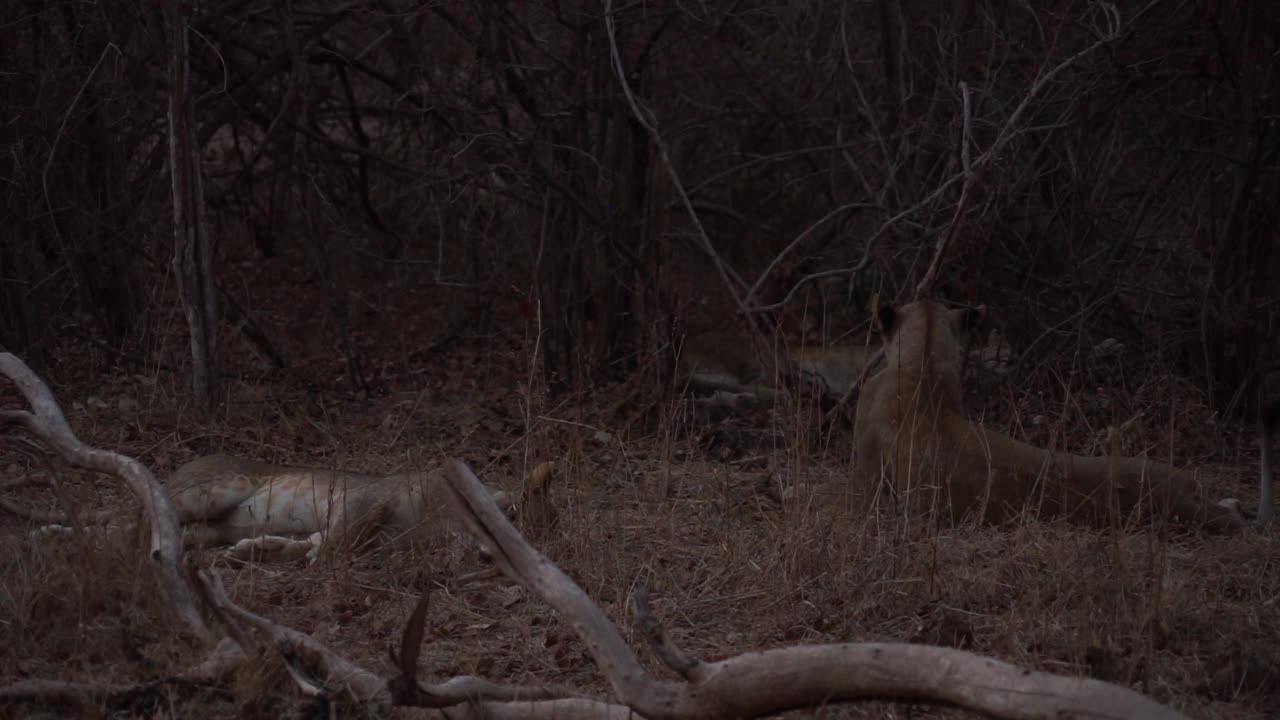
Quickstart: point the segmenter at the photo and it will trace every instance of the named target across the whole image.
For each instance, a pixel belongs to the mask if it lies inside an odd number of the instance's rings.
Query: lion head
[[[876,322],[885,337],[884,355],[885,367],[897,373],[899,388],[916,384],[947,407],[960,408],[963,394],[962,380],[969,334],[985,316],[985,306],[950,310],[936,301],[920,300],[898,307],[886,306],[877,311]]]

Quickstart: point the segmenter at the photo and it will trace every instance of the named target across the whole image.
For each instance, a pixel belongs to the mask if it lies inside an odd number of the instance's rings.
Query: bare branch
[[[852,267],[816,272],[799,279],[780,301],[764,306],[751,306],[753,312],[768,312],[785,307],[802,287],[809,282],[825,277],[846,274],[852,275],[858,273],[870,262],[871,256],[870,251],[872,246],[886,234],[893,226],[926,207],[937,199],[949,188],[966,177],[965,173],[961,172],[950,177],[918,202],[886,219],[874,233],[864,243],[862,257],[857,264]],[[792,249],[788,247],[774,262]],[[872,204],[866,207],[879,207]],[[826,216],[817,223],[824,221]]]
[[[871,257],[869,252],[871,242],[869,241],[865,247],[863,257],[856,266],[815,272],[798,279],[793,286],[782,299],[769,305],[752,307],[752,312],[767,312],[785,307],[802,287],[810,282],[827,277],[846,275],[854,275],[863,269],[868,263]],[[879,236],[877,235],[871,238],[873,239]]]
[[[401,672],[400,680],[407,686],[416,687],[418,661],[430,603],[430,590],[423,592],[406,625],[397,657],[393,658]]]
[[[640,106],[630,88],[617,44],[612,0],[606,0],[604,15],[610,46],[611,64],[630,108],[637,121],[648,133],[659,152],[660,157],[685,210],[698,233],[703,249],[713,261],[724,285],[742,314],[751,319],[746,302],[739,295],[730,276],[730,268],[716,250],[696,211],[670,156],[668,147],[657,126],[654,118]]]
[[[1083,58],[1120,37],[1122,25],[1118,10],[1112,4],[1100,3],[1106,20],[1106,27],[1099,29],[1100,39],[1065,59],[1036,79],[1019,104],[1003,125],[995,141],[970,167],[967,159],[970,121],[968,110],[967,86],[961,85],[965,107],[965,128],[961,155],[965,162],[964,183],[946,232],[942,234],[935,246],[933,257],[924,275],[915,290],[916,299],[926,296],[934,284],[943,259],[950,244],[963,225],[963,215],[967,210],[975,187],[980,182],[991,162],[1003,152],[1006,145],[1019,134],[1021,118],[1032,102],[1054,78]]]
[[[154,682],[134,685],[99,685],[67,681],[33,679],[20,681],[0,689],[0,706],[12,703],[34,703],[42,706],[55,705],[68,705],[97,710],[105,709],[113,714],[127,712],[134,716],[141,709],[154,707],[165,701],[165,695],[161,691],[168,687],[183,687],[202,691],[211,690],[201,683],[195,683],[179,677]],[[228,695],[227,691],[218,691]]]
[[[972,133],[972,116],[970,90],[967,82],[961,81],[959,85],[962,97],[962,105],[963,111],[962,120],[963,124],[960,153],[963,171],[966,177],[971,176],[973,171],[971,158],[973,138]]]
[[[187,689],[199,692],[229,693],[214,686],[243,662],[245,655],[229,638],[223,638],[208,658],[179,675],[151,682],[129,685],[105,685],[53,680],[33,679],[19,681],[0,689],[0,703],[27,703],[77,705],[85,708],[106,709],[118,712],[135,710],[142,706],[153,705],[166,700],[160,691],[167,688]]]
[[[228,621],[242,623],[263,633],[285,657],[287,662],[292,660],[304,664],[307,671],[315,671],[326,689],[355,702],[390,701],[384,680],[342,658],[308,635],[280,625],[240,607],[230,600],[217,572],[212,570],[200,570],[198,574],[206,600]]]
[[[210,632],[196,606],[194,594],[179,565],[182,549],[178,519],[171,501],[150,471],[138,461],[125,455],[86,446],[72,432],[59,405],[44,382],[12,353],[0,353],[0,373],[6,376],[19,388],[34,412],[0,411],[0,424],[10,423],[20,425],[51,447],[69,466],[116,476],[125,482],[142,504],[150,520],[151,534],[151,558],[156,568],[161,587],[171,607],[189,632],[202,639],[211,639]]]
[[[770,274],[775,270],[779,263],[803,241],[819,228],[838,215],[850,210],[863,209],[881,209],[879,205],[871,203],[848,203],[830,211],[813,223],[793,239],[782,251],[778,253],[764,270],[749,290],[743,301],[749,308],[752,304],[755,297]],[[864,251],[864,257],[853,270],[855,272],[865,266],[868,260],[868,255]],[[798,282],[796,287],[788,294],[787,299],[793,294],[800,284]]]
[[[1035,718],[1077,716],[1104,718],[1177,718],[1183,716],[1128,689],[1088,678],[1060,676],[1029,670],[957,649],[900,643],[857,643],[793,647],[747,653],[719,662],[698,665],[694,682],[657,681],[647,674],[608,617],[557,566],[528,545],[497,507],[483,486],[465,464],[451,458],[444,467],[450,499],[459,516],[478,539],[492,547],[496,564],[527,589],[538,594],[574,626],[622,702],[643,716],[656,718],[751,717],[845,700],[893,699],[962,707],[997,718]]]
[[[553,700],[516,702],[473,702],[460,704],[449,708],[447,720],[640,720],[631,709],[623,705],[585,698],[565,698]]]
[[[495,503],[477,493],[483,486],[467,466],[458,460],[448,459],[444,466],[447,494],[457,516],[479,541],[490,548],[494,562],[503,572],[549,604],[567,620],[586,644],[620,699],[643,714],[650,714],[632,701],[651,692],[660,692],[667,701],[675,699],[671,688],[654,687],[639,661],[616,628],[582,590],[552,562],[533,549],[507,520]]]
[[[703,665],[701,661],[688,655],[672,641],[650,607],[647,589],[640,587],[632,595],[633,612],[637,625],[648,641],[662,662],[687,680],[696,680],[701,673]]]
[[[404,687],[402,678],[389,682],[345,659],[310,636],[279,624],[242,608],[231,601],[216,571],[200,570],[200,586],[206,599],[229,625],[241,623],[264,634],[283,656],[291,674],[305,695],[337,695],[348,701],[357,703],[390,704],[434,708],[453,707],[479,701],[491,704],[545,702],[547,706],[539,709],[538,716],[556,717],[557,702],[572,697],[568,691],[537,687],[503,686],[475,676],[459,676],[437,685],[415,683],[413,687]],[[411,655],[402,650],[402,661]],[[421,612],[425,615],[425,605],[420,604]]]
[[[118,510],[103,510],[85,515],[79,512],[72,498],[68,495],[61,479],[67,468],[39,444],[23,436],[10,436],[10,440],[19,444],[30,455],[37,458],[45,467],[49,479],[38,479],[27,476],[16,479],[8,479],[0,485],[0,489],[10,489],[29,486],[44,486],[52,490],[63,511],[44,511],[0,497],[0,508],[15,515],[38,523],[69,525],[75,534],[83,533],[85,525],[103,523],[118,515]],[[4,415],[0,412],[0,423]]]
[[[653,718],[750,717],[834,702],[873,699],[892,699],[961,707],[999,718],[1035,718],[1084,715],[1101,718],[1176,718],[1181,716],[1129,690],[1094,680],[1034,672],[959,650],[910,644],[872,643],[792,647],[745,654],[712,664],[691,659],[668,640],[650,611],[642,589],[635,597],[637,615],[668,665],[680,671],[688,682],[658,681],[648,675],[612,623],[574,582],[520,537],[486,489],[464,464],[450,459],[446,467],[448,498],[462,521],[483,542],[492,547],[496,564],[563,614],[587,644],[623,704],[614,704],[576,697],[554,689],[500,686],[478,677],[457,677],[437,686],[397,687],[338,655],[314,639],[245,610],[230,600],[216,572],[199,571],[197,584],[216,613],[232,628],[242,625],[263,632],[281,654],[302,692],[367,705],[403,704],[451,711],[449,716],[615,719],[640,715]],[[130,703],[168,682],[207,682],[239,664],[249,637],[239,631],[222,641],[212,656],[184,676],[140,686],[103,687],[54,682],[25,682],[0,690],[0,700]],[[421,604],[401,651],[402,660],[413,658],[427,609]]]
[[[188,325],[192,354],[192,385],[196,406],[203,412],[208,413],[216,402],[217,376],[217,298],[212,272],[212,240],[209,236],[203,185],[200,145],[197,141],[195,93],[191,91],[192,80],[189,48],[187,7],[178,0],[171,0],[165,5],[169,45],[168,64],[168,137],[174,228],[174,255],[172,263]]]

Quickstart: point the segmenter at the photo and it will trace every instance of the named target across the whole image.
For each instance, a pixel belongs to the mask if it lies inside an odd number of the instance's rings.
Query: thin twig
[[[1008,143],[1019,134],[1021,118],[1046,86],[1061,73],[1089,54],[1119,38],[1121,34],[1121,21],[1119,12],[1114,6],[1107,3],[1100,3],[1107,21],[1107,27],[1100,31],[1102,38],[1067,58],[1036,79],[1019,104],[1003,125],[995,141],[972,165],[963,171],[964,182],[947,230],[939,239],[935,246],[933,256],[925,273],[915,290],[915,297],[926,297],[936,280],[940,267],[950,245],[963,226],[963,217],[968,208],[974,190],[995,158],[1001,155]],[[966,109],[963,157],[967,150],[970,119]],[[967,107],[968,95],[966,91],[964,98]]]
[[[670,156],[668,147],[656,125],[656,120],[651,114],[644,111],[630,88],[617,43],[612,0],[606,0],[604,16],[610,46],[611,64],[627,102],[636,120],[648,133],[658,150],[660,157],[678,195],[696,230],[703,249],[712,260],[725,287],[742,314],[750,319],[751,314],[743,298],[739,296],[730,277],[725,260],[719,255],[698,215]],[[750,325],[756,327],[753,320]]]
[[[24,363],[12,353],[0,353],[0,373],[8,377],[22,393],[34,412],[12,410],[0,411],[0,422],[20,425],[51,447],[69,466],[116,476],[125,482],[146,509],[151,529],[151,558],[155,563],[161,586],[171,607],[188,631],[201,638],[210,638],[211,634],[196,606],[194,592],[180,568],[182,549],[177,514],[169,497],[150,471],[134,458],[86,445],[75,436],[49,387]]]

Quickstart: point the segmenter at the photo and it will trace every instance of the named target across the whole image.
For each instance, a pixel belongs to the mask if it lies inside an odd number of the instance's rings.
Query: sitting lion
[[[886,337],[884,368],[867,382],[857,404],[854,433],[855,453],[854,481],[869,494],[877,488],[882,472],[893,479],[892,490],[913,514],[932,516],[943,522],[956,522],[970,515],[995,524],[1018,516],[1025,510],[1095,523],[1105,522],[1115,510],[1124,516],[1167,517],[1174,522],[1220,532],[1235,530],[1247,524],[1233,499],[1216,505],[1202,500],[1193,473],[1139,457],[1087,456],[1044,450],[986,429],[966,419],[962,410],[963,337],[981,317],[984,310],[950,310],[934,301],[917,301],[896,309],[884,308],[877,318]],[[1268,517],[1271,487],[1268,432],[1263,432],[1262,484],[1265,507],[1260,512],[1260,520]],[[1264,427],[1269,431],[1280,412],[1266,413]]]
[[[442,487],[443,476],[437,471],[380,476],[326,469],[282,466],[216,453],[181,465],[165,485],[184,532],[184,546],[232,545],[227,554],[242,560],[256,554],[288,559],[305,556],[314,563],[323,547],[354,547],[379,540],[400,548],[423,541],[452,528]],[[494,500],[508,515],[538,513],[544,521],[550,516],[549,489],[553,464],[547,461],[535,468],[526,481],[523,500],[518,504],[505,492],[494,491]],[[21,510],[6,501],[5,508],[34,518],[44,514]],[[62,526],[47,526],[39,531],[43,534],[66,531]]]

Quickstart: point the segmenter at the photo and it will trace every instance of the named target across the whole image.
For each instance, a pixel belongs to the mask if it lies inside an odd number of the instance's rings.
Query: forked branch
[[[261,631],[284,657],[292,675],[309,695],[316,693],[308,688],[323,687],[329,692],[340,693],[344,699],[363,703],[372,702],[389,702],[390,698],[384,680],[337,655],[309,635],[280,625],[240,607],[230,600],[217,573],[211,570],[199,570],[198,576],[205,599],[214,611],[232,630],[232,635],[247,643],[247,636],[241,625]],[[316,681],[302,680],[305,675],[315,675]]]
[[[445,467],[447,496],[456,516],[491,552],[497,567],[552,606],[572,625],[601,667],[620,703],[604,702],[553,689],[500,686],[478,677],[457,677],[433,686],[416,680],[416,649],[424,619],[417,616],[401,650],[402,674],[389,682],[350,662],[317,641],[237,606],[230,600],[216,574],[201,572],[195,582],[178,572],[180,548],[175,511],[149,471],[134,459],[86,446],[76,438],[48,388],[15,356],[0,352],[0,371],[18,385],[33,411],[0,411],[0,424],[19,424],[53,448],[70,466],[119,476],[139,496],[152,519],[153,551],[170,602],[191,631],[212,642],[214,637],[195,608],[193,583],[203,590],[211,608],[232,630],[207,660],[178,678],[130,687],[97,687],[53,681],[26,681],[0,689],[0,703],[43,699],[122,707],[152,697],[158,684],[214,682],[244,659],[252,628],[265,635],[282,655],[302,691],[365,705],[409,705],[448,711],[449,717],[621,720],[639,715],[651,718],[751,717],[836,702],[885,699],[952,706],[999,718],[1089,717],[1100,718],[1176,718],[1182,716],[1130,690],[1096,680],[1034,672],[960,650],[898,643],[857,643],[791,647],[744,654],[718,662],[703,662],[684,653],[669,639],[641,596],[637,598],[637,618],[664,662],[684,678],[679,681],[657,680],[648,674],[618,630],[584,592],[515,530],[485,487],[464,464],[450,459]]]
[[[72,431],[58,403],[45,383],[21,360],[12,353],[0,353],[0,372],[15,384],[31,406],[31,412],[19,410],[0,410],[0,424],[20,426],[43,441],[69,466],[114,476],[124,481],[141,503],[150,521],[151,535],[151,558],[155,565],[160,583],[169,605],[189,632],[202,639],[213,639],[195,603],[195,595],[181,571],[182,546],[177,515],[168,496],[147,468],[131,457],[85,445]]]
[[[570,692],[541,687],[503,686],[475,676],[458,676],[439,684],[418,683],[411,672],[402,672],[402,676],[388,681],[347,660],[307,634],[286,627],[238,606],[228,597],[218,573],[201,569],[197,575],[206,600],[242,643],[248,643],[247,628],[261,632],[282,655],[291,675],[305,694],[326,696],[348,703],[379,706],[394,705],[443,709],[478,703],[485,706],[481,716],[520,716],[511,706],[529,711],[531,717],[578,717],[601,718],[620,714],[626,709],[619,706],[613,712],[603,703],[572,697]],[[422,640],[420,630],[426,605],[420,604],[405,634],[405,646],[401,650],[401,661],[416,663],[416,644]],[[588,707],[593,712],[581,714]]]
[[[1002,155],[1007,145],[1023,131],[1021,120],[1032,103],[1056,77],[1085,57],[1120,38],[1124,29],[1119,11],[1112,3],[1100,2],[1098,6],[1104,22],[1096,29],[1099,39],[1068,57],[1036,78],[1021,101],[1004,123],[992,145],[975,160],[971,159],[972,128],[971,105],[967,84],[961,83],[960,88],[964,112],[960,154],[962,163],[964,182],[947,229],[937,240],[931,262],[915,290],[916,299],[928,296],[950,245],[963,227],[965,218],[977,186],[994,160]]]
[[[688,681],[659,681],[648,674],[609,619],[569,577],[525,541],[495,505],[485,488],[464,463],[450,459],[445,468],[449,498],[457,517],[492,551],[495,562],[508,575],[539,596],[571,623],[594,657],[621,702],[639,714],[651,718],[750,717],[853,700],[892,699],[959,707],[997,718],[1092,717],[1097,718],[1175,718],[1183,716],[1128,689],[1089,678],[1069,677],[1028,670],[961,650],[903,643],[854,643],[789,647],[744,654],[718,662],[700,663],[674,655]]]

